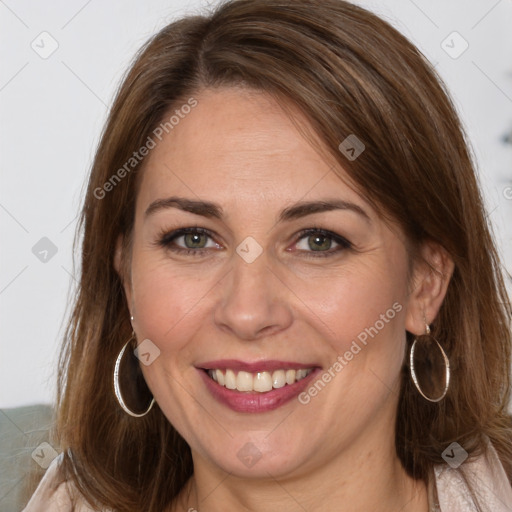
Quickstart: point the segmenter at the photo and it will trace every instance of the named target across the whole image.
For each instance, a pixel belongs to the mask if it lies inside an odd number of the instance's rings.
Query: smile
[[[265,393],[275,389],[280,389],[287,385],[291,385],[307,377],[313,371],[313,367],[308,369],[279,369],[272,371],[260,371],[252,373],[245,371],[240,371],[236,372],[231,369],[211,369],[207,372],[210,378],[219,384],[219,385],[231,390],[236,390],[240,392],[252,392]]]
[[[263,413],[271,411],[291,402],[312,382],[321,371],[321,367],[314,363],[303,363],[279,360],[271,360],[247,362],[233,359],[205,362],[195,366],[209,394],[214,400],[233,411],[241,413]]]

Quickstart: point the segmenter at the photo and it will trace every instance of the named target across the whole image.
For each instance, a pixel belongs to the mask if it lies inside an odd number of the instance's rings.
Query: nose
[[[292,322],[292,312],[287,298],[291,292],[270,267],[264,251],[253,263],[248,263],[236,254],[233,257],[234,261],[232,271],[228,273],[220,283],[221,289],[220,298],[214,312],[214,322],[220,328],[243,340],[254,340],[277,333],[289,327]]]

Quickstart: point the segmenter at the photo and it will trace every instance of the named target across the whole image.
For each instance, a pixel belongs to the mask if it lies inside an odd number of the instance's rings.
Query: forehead
[[[305,119],[298,111],[293,112],[295,123],[276,100],[265,93],[234,88],[216,90],[206,90],[194,97],[198,104],[185,115],[182,111],[180,116],[151,152],[145,166],[139,191],[138,204],[145,205],[164,195],[181,195],[216,198],[240,204],[246,208],[273,201],[290,202],[316,197],[337,196],[352,200],[359,196],[339,177],[345,173],[338,165],[334,173],[334,162],[327,160],[326,155],[319,152],[297,127],[298,123],[313,133]],[[181,109],[178,104],[173,111]]]

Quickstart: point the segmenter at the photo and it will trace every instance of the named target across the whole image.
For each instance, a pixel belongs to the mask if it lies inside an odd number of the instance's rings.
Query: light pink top
[[[512,512],[512,489],[501,463],[494,448],[490,445],[487,455],[462,464],[458,469],[453,469],[447,465],[441,465],[434,467],[435,483],[439,500],[438,507],[430,497],[430,511],[435,512],[477,512],[477,509],[472,502],[469,489],[462,476],[462,470],[478,499],[483,512]],[[22,512],[100,512],[89,507],[83,500],[79,501],[73,509],[66,482],[58,483],[58,465],[61,458],[60,456],[53,461],[28,504]]]
[[[470,496],[469,487],[473,490],[480,506],[484,512],[512,512],[512,488],[503,467],[493,446],[489,443],[487,455],[462,464],[459,469],[453,469],[448,465],[440,465],[435,467],[435,479],[441,512],[472,512],[477,510]],[[469,488],[464,480],[463,475],[468,480]]]

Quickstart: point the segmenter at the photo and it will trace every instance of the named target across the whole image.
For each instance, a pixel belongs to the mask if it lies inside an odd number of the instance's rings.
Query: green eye
[[[203,228],[195,227],[190,227],[168,232],[161,233],[156,244],[161,247],[177,253],[196,256],[204,256],[209,249],[218,249],[223,247],[214,241],[214,235],[210,231]],[[333,256],[341,251],[352,248],[351,243],[344,238],[337,234],[320,228],[310,228],[300,232],[295,245],[298,252],[306,257],[324,257]]]
[[[183,238],[186,248],[193,248],[197,249],[200,248],[204,248],[207,241],[207,236],[203,233],[188,233],[176,238]]]
[[[327,237],[322,235],[311,235],[307,238],[308,242],[308,246],[314,251],[322,251],[330,249],[333,241]]]
[[[184,228],[168,233],[162,233],[159,238],[157,244],[159,246],[177,253],[183,253],[191,255],[203,255],[209,248],[219,248],[220,246],[212,240],[208,246],[209,239],[212,239],[212,233],[203,228],[193,227],[195,228]]]
[[[351,243],[339,235],[319,228],[303,230],[299,235],[296,246],[299,251],[304,252],[307,256],[316,257],[330,256],[346,249],[350,249],[352,247]]]

